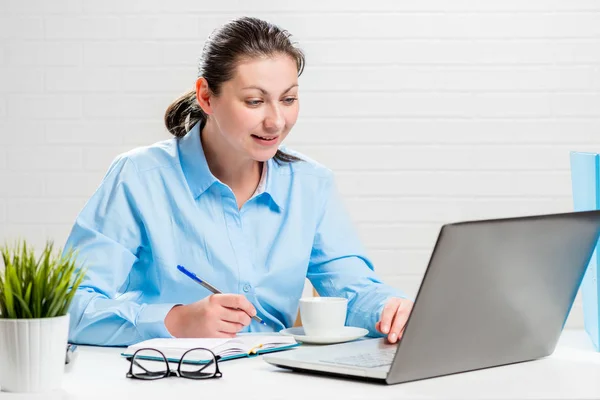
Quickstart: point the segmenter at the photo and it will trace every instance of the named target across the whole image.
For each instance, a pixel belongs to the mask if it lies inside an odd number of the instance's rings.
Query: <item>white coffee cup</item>
[[[309,336],[319,336],[330,337],[339,335],[344,328],[347,311],[347,299],[342,297],[307,297],[300,299],[300,312],[304,333]]]

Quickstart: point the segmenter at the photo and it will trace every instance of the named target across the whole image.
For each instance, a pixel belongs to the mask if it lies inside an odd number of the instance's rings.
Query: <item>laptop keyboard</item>
[[[322,362],[341,365],[345,365],[364,368],[374,368],[384,366],[391,366],[396,351],[396,347],[386,349],[382,349],[376,352],[370,353],[361,353],[352,355],[319,360]]]

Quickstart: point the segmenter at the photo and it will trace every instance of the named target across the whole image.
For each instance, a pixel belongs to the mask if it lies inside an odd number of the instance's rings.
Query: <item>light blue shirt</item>
[[[246,295],[268,327],[253,321],[244,331],[276,331],[293,326],[307,276],[321,296],[344,296],[349,300],[346,325],[364,327],[376,336],[375,325],[388,298],[405,297],[402,292],[384,284],[377,277],[336,190],[332,172],[319,164],[287,149],[284,151],[302,157],[305,161],[279,164],[272,159],[267,162],[264,189],[260,190],[239,209],[233,192],[210,172],[203,152],[198,124],[184,138],[164,141],[123,154],[113,162],[99,187],[78,216],[65,247],[78,250],[78,260],[88,268],[87,276],[77,291],[70,309],[71,321],[69,339],[74,343],[104,345],[126,345],[154,337],[172,337],[164,325],[165,316],[174,305],[196,302],[212,293],[178,271],[176,265],[181,264],[223,292]]]

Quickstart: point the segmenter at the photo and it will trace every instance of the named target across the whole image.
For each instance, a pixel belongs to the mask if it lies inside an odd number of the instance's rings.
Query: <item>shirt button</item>
[[[243,287],[243,291],[245,292],[249,292],[251,287],[250,284],[245,284]]]

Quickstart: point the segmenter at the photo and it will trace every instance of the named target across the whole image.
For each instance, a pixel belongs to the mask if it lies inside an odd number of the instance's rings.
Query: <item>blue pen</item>
[[[193,273],[182,266],[178,264],[177,269],[190,278],[210,291],[215,294],[221,294],[222,292],[207,282],[203,281]],[[266,326],[268,325],[259,317],[256,315],[250,318]]]

